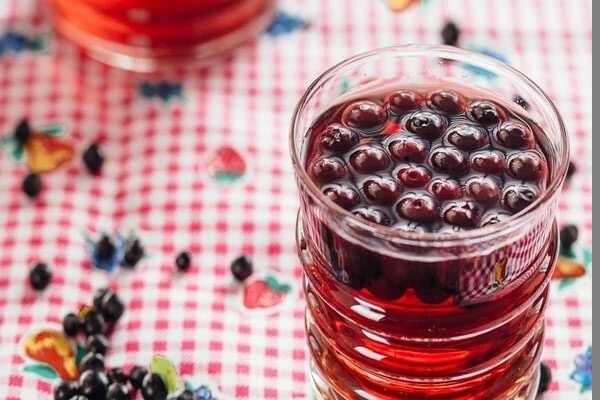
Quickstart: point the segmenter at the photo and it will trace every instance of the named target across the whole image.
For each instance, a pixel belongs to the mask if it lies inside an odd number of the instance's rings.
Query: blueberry
[[[541,155],[536,151],[523,151],[517,153],[509,158],[508,163],[508,174],[517,179],[524,181],[539,181],[545,176],[546,170],[546,164]]]
[[[350,149],[359,143],[359,135],[350,129],[340,124],[332,124],[326,128],[320,138],[321,147],[333,152],[344,152]]]
[[[500,107],[489,101],[484,100],[480,100],[474,102],[471,106],[470,110],[470,114],[471,118],[480,123],[484,125],[493,125],[498,123],[505,119],[504,112],[500,108]]]
[[[564,226],[560,230],[560,239],[561,247],[568,250],[572,248],[573,244],[577,241],[579,234],[578,228],[575,225],[569,224]]]
[[[252,275],[253,271],[253,265],[251,260],[247,256],[243,255],[233,260],[230,266],[231,272],[234,277],[237,281],[242,282]]]
[[[104,155],[101,149],[97,143],[93,143],[84,151],[83,156],[83,160],[86,167],[90,173],[94,174],[98,174],[101,170],[104,163],[105,159]]]
[[[104,372],[97,370],[91,369],[82,373],[79,379],[80,393],[89,400],[106,400],[106,395],[108,387],[108,380]]]
[[[16,127],[14,132],[14,136],[20,145],[24,145],[27,141],[29,138],[31,134],[31,129],[27,119],[23,118]]]
[[[404,137],[397,140],[393,140],[389,145],[389,150],[393,158],[399,161],[420,163],[426,159],[429,152],[429,147],[426,141],[420,139],[407,137]]]
[[[567,169],[566,176],[567,179],[571,179],[574,174],[576,173],[577,169],[576,165],[573,161],[569,161]]]
[[[440,111],[450,114],[460,114],[464,110],[465,106],[464,100],[456,93],[452,91],[448,90],[441,90],[433,93],[429,96],[429,101],[432,107]]]
[[[328,187],[322,193],[332,201],[341,207],[347,210],[352,208],[357,205],[360,201],[360,197],[358,193],[353,189],[347,186],[343,185],[338,185],[336,186]]]
[[[387,167],[390,161],[389,157],[383,149],[376,147],[369,147],[358,150],[350,156],[350,161],[352,165],[358,172],[365,173],[373,173],[381,170]]]
[[[412,193],[410,193],[400,200],[396,209],[399,215],[413,222],[421,222],[423,223],[432,222],[438,218],[438,209],[437,204],[434,199],[427,195],[419,195]]]
[[[402,189],[396,181],[388,178],[376,178],[365,181],[362,187],[363,192],[366,198],[372,201],[380,204],[384,204],[396,201],[402,192]]]
[[[431,177],[431,173],[425,167],[419,166],[402,166],[397,172],[397,177],[404,186],[408,188],[414,188],[421,187],[425,185],[430,181]]]
[[[525,99],[518,95],[516,95],[513,99],[514,102],[521,107],[526,110],[529,108],[529,104],[528,103]]]
[[[107,375],[108,380],[111,384],[116,382],[126,384],[128,380],[128,378],[123,369],[123,368],[119,367],[115,367],[108,370]]]
[[[72,337],[76,336],[79,331],[81,327],[81,319],[77,314],[73,313],[68,313],[63,319],[62,323],[64,332],[67,336]]]
[[[106,324],[104,319],[100,311],[94,310],[90,310],[85,316],[83,325],[84,331],[88,336],[96,334],[103,334],[106,329]]]
[[[510,121],[502,124],[494,133],[496,141],[503,146],[510,149],[526,149],[534,147],[535,140],[532,131],[525,125],[514,121]]]
[[[141,244],[139,239],[135,238],[131,238],[126,242],[125,253],[124,253],[122,265],[126,267],[132,268],[143,258],[144,254],[144,249]]]
[[[427,111],[419,111],[421,112],[416,112],[410,116],[406,123],[406,129],[411,132],[416,134],[428,140],[434,140],[442,136],[447,127],[447,120],[438,114]]]
[[[334,158],[320,158],[312,162],[311,171],[316,180],[322,183],[326,183],[334,181],[339,179],[345,175],[346,169],[344,163],[340,159]]]
[[[442,147],[433,151],[430,156],[430,162],[434,169],[435,169],[439,172],[455,176],[461,175],[467,171],[469,166],[465,155],[462,151],[452,148]]]
[[[88,353],[93,353],[98,354],[105,355],[108,349],[109,344],[108,340],[105,335],[101,334],[98,334],[89,336],[86,341],[85,348]]]
[[[388,108],[390,112],[398,116],[402,116],[408,112],[413,111],[420,107],[422,100],[420,96],[416,93],[412,91],[406,90],[399,90],[401,91],[393,92],[388,98]]]
[[[484,129],[472,125],[464,124],[460,124],[450,128],[446,134],[447,141],[462,150],[471,151],[486,146],[489,142],[487,134]]]
[[[155,373],[149,373],[144,377],[141,390],[142,394],[144,400],[165,400],[168,394],[166,385],[163,379],[159,374]]]
[[[93,301],[94,308],[101,311],[104,297],[109,291],[110,290],[106,288],[102,288],[97,290],[94,296]]]
[[[389,216],[384,212],[380,210],[375,208],[363,207],[364,208],[359,208],[352,211],[353,215],[365,220],[378,224],[388,226],[391,221]]]
[[[61,381],[54,389],[53,393],[54,395],[54,400],[69,400],[73,397],[77,395],[79,391],[79,388],[77,382]]]
[[[518,213],[533,203],[538,198],[539,194],[538,190],[533,186],[525,184],[519,185],[511,185],[504,189],[502,196],[502,201],[504,208],[514,213]]]
[[[188,270],[190,268],[191,264],[191,258],[190,254],[186,251],[181,251],[177,256],[175,261],[176,267],[179,271],[184,272]]]
[[[552,381],[552,374],[550,369],[548,365],[543,362],[540,362],[540,380],[537,393],[538,395],[546,392],[549,388]]]
[[[36,198],[39,194],[42,188],[42,184],[41,177],[37,174],[31,173],[24,178],[22,185],[22,189],[25,194],[30,198]]]
[[[112,292],[108,292],[103,296],[101,305],[100,309],[105,321],[109,323],[116,323],[120,319],[123,314],[125,309],[124,305],[120,299],[116,294]]]
[[[443,27],[441,31],[441,36],[444,44],[452,46],[456,46],[458,42],[460,36],[460,32],[457,24],[449,20]]]
[[[128,378],[131,385],[134,389],[139,390],[142,386],[143,381],[148,372],[147,368],[138,365],[133,367],[132,368],[129,373],[129,377]]]
[[[111,384],[108,388],[107,394],[106,396],[106,400],[131,400],[131,394],[127,385],[119,382],[116,382]]]
[[[82,373],[89,370],[104,371],[105,364],[103,355],[94,353],[87,353],[81,360],[79,364],[79,371]]]
[[[466,228],[473,228],[478,226],[480,222],[479,208],[475,203],[469,202],[457,202],[446,207],[442,213],[442,218],[447,222],[453,225]]]
[[[96,249],[97,257],[101,260],[111,260],[116,250],[115,246],[110,237],[104,234],[101,238],[96,245]]]
[[[46,289],[50,283],[52,278],[52,272],[46,263],[39,262],[33,267],[29,273],[29,281],[32,288],[39,291]]]
[[[177,400],[196,400],[196,396],[195,395],[192,391],[188,390],[185,390],[178,396]]]
[[[372,101],[357,101],[346,108],[341,119],[349,126],[358,129],[366,133],[372,133],[383,127],[383,126],[387,121],[387,111],[379,104]]]

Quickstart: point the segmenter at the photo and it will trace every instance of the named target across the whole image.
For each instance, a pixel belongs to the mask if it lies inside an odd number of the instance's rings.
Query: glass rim
[[[342,218],[349,219],[356,228],[373,234],[377,237],[383,237],[397,244],[412,245],[421,245],[425,242],[432,247],[441,248],[486,241],[498,234],[506,234],[520,229],[533,213],[537,212],[553,197],[564,181],[568,165],[569,155],[569,141],[564,123],[555,105],[545,92],[534,82],[520,71],[503,62],[483,54],[446,45],[423,45],[412,44],[406,45],[384,47],[361,53],[341,61],[320,74],[308,87],[294,108],[289,138],[289,145],[294,171],[299,181],[310,193],[313,199],[329,213]],[[498,224],[450,234],[437,232],[410,232],[381,225],[361,219],[334,203],[323,194],[308,175],[299,156],[301,149],[297,148],[295,141],[300,116],[308,102],[323,83],[348,65],[371,58],[375,60],[382,58],[389,53],[404,57],[434,57],[474,63],[478,66],[506,73],[510,78],[517,79],[529,87],[533,93],[541,99],[556,119],[560,133],[559,146],[562,146],[563,152],[559,160],[556,160],[557,169],[545,192],[528,207]]]

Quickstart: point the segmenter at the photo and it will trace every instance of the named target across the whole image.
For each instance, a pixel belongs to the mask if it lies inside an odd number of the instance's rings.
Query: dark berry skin
[[[483,205],[489,205],[497,202],[500,196],[500,189],[495,180],[489,177],[473,177],[466,182],[466,192],[472,199]]]
[[[387,167],[390,161],[389,157],[385,151],[380,148],[373,147],[371,148],[364,148],[357,151],[351,155],[350,160],[353,167],[358,171],[362,173],[373,173],[381,170]]]
[[[520,96],[519,97],[518,95],[514,97],[513,100],[516,104],[520,106],[524,109],[527,110],[529,107],[529,105],[527,101]]]
[[[427,111],[419,111],[421,112],[416,112],[407,120],[406,125],[407,130],[420,136],[428,140],[434,140],[442,136],[447,127],[447,120],[443,117],[437,114]]]
[[[123,368],[119,367],[115,367],[108,370],[107,375],[108,379],[111,384],[117,382],[121,383],[126,384],[128,380],[128,378],[123,369]]]
[[[451,179],[441,178],[436,178],[428,185],[428,190],[433,196],[439,200],[448,200],[457,199],[462,196],[462,191],[460,183],[456,181]]]
[[[94,143],[89,146],[84,152],[82,157],[85,165],[89,172],[93,174],[99,174],[101,170],[105,160],[104,154],[98,144]]]
[[[132,268],[136,266],[139,261],[143,258],[144,254],[144,249],[141,244],[139,239],[135,238],[127,241],[124,255],[122,265],[126,267]]]
[[[87,353],[81,360],[79,364],[79,371],[83,373],[84,372],[90,370],[100,371],[104,371],[105,366],[103,354]]]
[[[109,323],[116,323],[120,319],[123,314],[125,309],[124,305],[120,299],[116,294],[112,292],[108,292],[102,297],[102,301],[100,309],[105,321]]]
[[[127,385],[119,382],[111,384],[108,389],[106,397],[106,400],[131,400],[131,394]]]
[[[430,156],[430,162],[434,169],[440,172],[455,176],[461,175],[468,170],[468,163],[464,153],[457,149],[441,147],[433,151]]]
[[[410,188],[415,188],[425,186],[429,182],[431,178],[431,174],[425,167],[419,166],[405,166],[400,168],[397,172],[397,178],[405,187]]]
[[[155,373],[150,373],[145,376],[143,381],[141,390],[142,394],[144,400],[165,400],[168,394],[166,385],[162,377]]]
[[[177,255],[175,262],[177,269],[181,272],[183,272],[188,271],[191,265],[191,257],[189,253],[185,251],[183,251]]]
[[[388,108],[391,113],[397,116],[401,116],[420,107],[422,100],[421,96],[416,93],[412,91],[406,90],[401,90],[392,93],[388,98]]]
[[[365,181],[362,187],[363,192],[366,198],[374,202],[381,204],[385,204],[396,201],[403,190],[396,181],[386,178],[375,178]]]
[[[502,173],[505,169],[506,165],[505,156],[501,152],[492,150],[484,150],[472,154],[470,158],[470,163],[473,170],[488,174],[498,174]]]
[[[355,190],[350,188],[346,186],[339,185],[335,186],[326,188],[323,192],[329,199],[338,205],[347,210],[352,208],[357,205],[360,201],[359,194]]]
[[[426,223],[435,221],[438,217],[438,208],[434,199],[427,195],[417,195],[411,193],[400,200],[397,206],[397,213],[404,218],[414,222],[421,222]]]
[[[478,122],[483,125],[491,125],[498,124],[506,118],[504,112],[498,106],[493,103],[489,101],[483,100],[472,102],[470,110],[470,115],[472,119]]]
[[[242,282],[251,276],[253,272],[253,266],[252,262],[250,258],[244,255],[238,257],[232,261],[230,268],[232,274],[237,281]]]
[[[456,46],[458,42],[460,36],[460,32],[458,27],[455,22],[449,21],[443,27],[441,31],[441,35],[444,45]]]
[[[54,397],[54,400],[69,400],[73,397],[77,395],[79,391],[78,383],[76,382],[61,381],[54,389],[53,393]]]
[[[573,161],[569,161],[568,168],[567,167],[566,177],[567,179],[571,179],[574,174],[576,173],[577,169],[576,165]]]
[[[142,386],[142,385],[144,378],[148,373],[148,369],[142,366],[134,366],[130,371],[129,376],[128,378],[131,385],[134,389],[139,390]]]
[[[502,124],[494,133],[496,141],[503,146],[510,149],[527,149],[535,147],[535,139],[531,129],[520,123],[511,121]]]
[[[387,122],[387,111],[379,104],[372,101],[358,101],[347,107],[343,114],[342,119],[348,126],[358,129],[366,133],[371,133],[378,130],[380,128]]]
[[[358,217],[367,221],[368,221],[381,225],[389,226],[390,222],[390,217],[382,211],[374,208],[363,207],[353,210],[353,214]]]
[[[388,147],[393,158],[399,161],[419,163],[424,161],[427,157],[429,152],[429,146],[426,141],[416,138],[408,138],[404,137],[397,140],[391,141]]]
[[[508,161],[508,171],[509,175],[517,179],[525,181],[531,181],[533,182],[538,181],[544,177],[546,172],[546,164],[540,155],[535,151],[523,151],[511,156]]]
[[[79,331],[81,327],[81,320],[79,316],[74,313],[68,313],[63,319],[62,323],[64,332],[67,336],[72,337],[76,336]]]
[[[326,128],[320,138],[320,143],[322,147],[329,151],[337,153],[346,151],[357,145],[360,139],[358,134],[345,126],[338,124],[332,124]]]
[[[471,202],[458,202],[445,208],[442,214],[442,218],[447,222],[453,225],[468,228],[473,228],[478,226],[481,218],[478,211],[479,207],[475,204]]]
[[[99,288],[94,295],[93,302],[94,307],[97,311],[102,309],[103,301],[104,296],[110,291],[106,288]]]
[[[518,213],[534,202],[538,198],[539,194],[538,190],[534,187],[526,184],[520,185],[512,185],[505,188],[502,194],[502,202],[504,207],[508,210],[514,213]]]
[[[108,340],[105,335],[101,334],[97,334],[88,337],[86,341],[85,348],[88,353],[93,353],[100,354],[104,356],[108,350],[109,344]]]
[[[447,141],[462,150],[467,151],[471,151],[486,146],[489,142],[487,134],[484,130],[478,127],[466,124],[461,124],[452,127],[447,131],[446,136]]]
[[[90,310],[85,316],[83,325],[84,331],[88,336],[96,334],[103,334],[106,329],[106,323],[100,311],[94,310]]]
[[[32,133],[28,120],[25,118],[23,118],[16,127],[14,132],[14,136],[20,145],[24,145],[27,141]]]
[[[83,372],[79,379],[80,394],[84,396],[89,400],[106,400],[106,395],[108,387],[108,380],[104,372],[96,370],[88,370]]]
[[[345,175],[346,169],[344,163],[340,159],[334,158],[321,158],[314,161],[311,167],[311,171],[316,180],[322,183],[326,183],[331,182],[337,180],[341,178]]]
[[[22,189],[25,194],[30,198],[36,198],[40,194],[42,187],[42,183],[41,178],[38,174],[32,173],[27,175],[23,181],[22,185]]]
[[[90,400],[85,396],[81,395],[77,395],[73,397],[69,400]]]
[[[96,245],[96,250],[98,258],[102,260],[107,260],[112,259],[114,253],[116,249],[114,244],[108,235],[103,235]]]
[[[32,288],[38,291],[41,291],[47,288],[51,281],[52,277],[52,272],[47,264],[39,262],[29,271],[29,281]]]
[[[433,93],[429,96],[429,102],[433,108],[446,113],[451,114],[458,114],[463,112],[466,106],[464,100],[456,93],[452,91],[448,90],[441,90]]]
[[[189,390],[185,390],[178,396],[178,400],[196,400],[195,394],[191,391]]]
[[[539,395],[546,392],[549,388],[552,381],[552,374],[550,369],[547,364],[543,363],[545,362],[540,362],[540,380],[537,394]]]
[[[571,249],[574,243],[577,241],[579,234],[578,228],[575,225],[569,224],[564,226],[560,230],[560,239],[561,247],[565,249]]]

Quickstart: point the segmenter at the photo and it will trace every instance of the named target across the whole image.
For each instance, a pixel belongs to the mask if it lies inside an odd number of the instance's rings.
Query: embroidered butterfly
[[[57,138],[63,134],[65,126],[56,124],[46,126],[38,131],[31,128],[27,119],[23,119],[15,128],[13,134],[5,136],[0,140],[0,144],[16,162],[25,162],[31,172],[36,174],[53,171],[63,164],[72,159],[74,152],[74,147],[71,143]]]

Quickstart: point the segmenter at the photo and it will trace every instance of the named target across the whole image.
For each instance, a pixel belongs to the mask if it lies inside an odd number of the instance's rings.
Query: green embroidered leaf
[[[269,287],[278,292],[288,292],[291,290],[291,286],[288,284],[281,284],[275,277],[271,276],[266,276],[265,280]]]
[[[41,51],[47,48],[47,40],[45,36],[43,35],[37,35],[30,40],[27,46],[29,50],[36,51]]]
[[[190,381],[186,380],[184,383],[184,390],[192,391],[192,392],[194,391],[194,387]]]
[[[340,94],[343,94],[349,90],[351,86],[350,80],[349,79],[345,79],[341,82],[340,87]]]
[[[17,162],[22,162],[24,159],[25,154],[24,150],[24,146],[22,146],[18,145],[14,147],[11,154],[12,158]]]
[[[32,364],[24,366],[24,371],[31,373],[48,380],[55,380],[59,376],[55,369],[46,364],[38,363],[36,364]]]
[[[65,125],[59,124],[52,124],[54,125],[49,125],[45,127],[41,130],[41,132],[47,135],[55,137],[58,136],[62,135],[66,129]]]
[[[576,257],[575,253],[574,252],[571,248],[564,248],[562,245],[560,248],[559,255],[568,258],[575,259]]]
[[[243,175],[244,174],[228,172],[223,172],[219,171],[214,174],[214,179],[217,183],[222,184],[227,184],[232,183],[240,179]]]
[[[559,290],[563,290],[567,288],[572,286],[575,282],[575,279],[563,279],[559,281],[558,286]]]
[[[76,351],[76,357],[75,361],[78,366],[80,362],[86,354],[86,350],[85,349],[81,343],[77,342]]]
[[[582,250],[582,261],[584,265],[588,268],[592,265],[592,250],[586,247],[585,246]]]
[[[1,139],[0,143],[3,147],[7,147],[12,146],[16,144],[16,140],[14,137],[14,135],[9,135],[2,137],[2,141]]]

